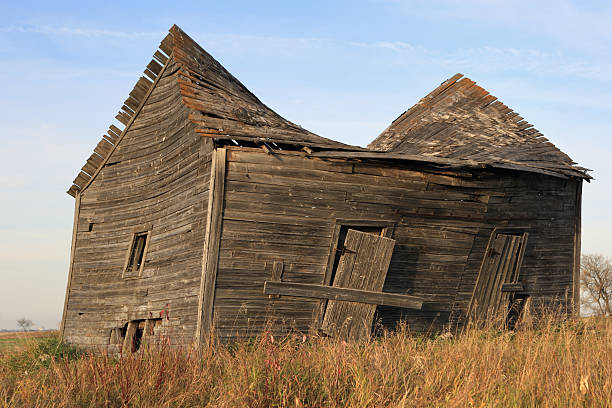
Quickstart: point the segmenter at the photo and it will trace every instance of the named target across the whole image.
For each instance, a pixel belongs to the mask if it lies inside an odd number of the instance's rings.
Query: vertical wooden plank
[[[575,220],[574,243],[574,254],[573,277],[573,294],[572,298],[573,302],[573,310],[574,314],[579,315],[580,313],[580,282],[581,272],[580,268],[581,258],[581,213],[582,191],[582,180],[577,180],[576,197],[576,209]]]
[[[382,237],[392,238],[395,226],[395,221],[391,220],[357,219],[336,219],[329,250],[323,283],[325,285],[332,285],[331,278],[334,270],[334,266],[339,243],[339,239],[342,227],[348,227],[359,231],[363,228],[380,228]],[[322,299],[313,314],[313,329],[318,330],[322,325],[328,301],[327,299]]]
[[[272,281],[280,282],[281,280],[284,267],[284,262],[282,261],[273,261],[273,266],[271,280]],[[276,299],[280,298],[280,295],[276,295],[272,294],[267,296],[271,299]]]
[[[510,297],[509,293],[502,292],[502,286],[506,283],[517,283],[527,240],[528,234],[514,235],[494,232],[490,240],[473,293],[469,308],[470,317],[478,321],[482,321],[490,317],[494,317],[500,309],[506,307]]]
[[[141,347],[146,346],[153,344],[153,334],[154,320],[150,319],[146,319],[144,322],[144,326],[143,331],[141,342],[142,343]]]
[[[521,238],[518,236],[508,236],[507,241],[508,243],[506,249],[502,255],[503,257],[503,265],[498,272],[499,278],[499,283],[494,288],[492,295],[491,309],[493,315],[503,307],[508,297],[507,293],[501,291],[501,288],[504,283],[510,283],[510,278],[518,257],[518,252]]]
[[[489,265],[489,267],[485,272],[486,286],[483,286],[480,296],[480,303],[477,307],[479,311],[478,315],[480,319],[485,319],[489,312],[491,295],[495,289],[496,282],[498,281],[498,273],[502,259],[502,255],[507,242],[506,236],[500,233],[495,239],[492,249],[493,252],[492,261]]]
[[[64,340],[64,333],[66,318],[67,308],[72,281],[74,259],[77,234],[78,226],[78,222],[80,210],[81,194],[82,193],[78,192],[75,198],[75,205],[73,223],[73,229],[71,247],[69,265],[69,271],[65,296],[62,318],[60,326],[60,338]]]
[[[212,325],[215,288],[219,255],[219,249],[222,225],[222,217],[224,201],[226,158],[226,148],[218,148],[213,151],[211,170],[205,243],[205,247],[203,252],[202,271],[198,308],[198,320],[196,328],[196,342],[203,343],[210,341],[210,332]]]
[[[346,251],[341,258],[333,285],[339,287],[378,291],[382,290],[393,251],[395,240],[349,229],[344,246]],[[325,333],[353,340],[357,340],[368,336],[376,306],[353,302],[333,301],[328,301],[322,328]]]
[[[132,352],[132,346],[138,323],[133,321],[132,321],[128,323],[128,324],[125,337],[123,343],[122,348],[122,352],[123,354],[127,354]]]

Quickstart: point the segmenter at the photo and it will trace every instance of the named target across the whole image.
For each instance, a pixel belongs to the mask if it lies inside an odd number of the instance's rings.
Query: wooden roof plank
[[[572,166],[576,164],[564,153],[550,143],[522,117],[468,78],[463,77],[441,91],[436,88],[435,97],[424,98],[404,113],[367,147],[371,149],[383,151],[451,158],[475,159],[486,162],[506,162],[515,166],[528,157],[538,157],[538,168],[545,172],[559,169],[558,164],[562,164],[559,171],[565,171],[573,176],[577,173],[586,178],[590,177],[582,170]]]

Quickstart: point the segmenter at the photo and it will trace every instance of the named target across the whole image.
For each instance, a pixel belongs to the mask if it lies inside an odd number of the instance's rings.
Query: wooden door
[[[352,229],[348,231],[332,286],[343,288],[361,289],[378,292],[382,290],[393,251],[395,240],[377,235],[357,231]],[[354,340],[365,338],[370,335],[373,317],[376,309],[376,305],[353,302],[330,300],[325,311],[322,327],[324,333],[331,336]]]
[[[497,316],[500,310],[507,310],[509,301],[510,293],[502,290],[505,284],[518,284],[519,272],[527,239],[527,233],[520,234],[494,233],[487,248],[469,307],[470,318],[480,321]]]

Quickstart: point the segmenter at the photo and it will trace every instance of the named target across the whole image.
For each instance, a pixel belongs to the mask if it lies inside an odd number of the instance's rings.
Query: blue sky
[[[82,2],[3,2],[0,6],[0,116],[2,127],[0,134],[0,266],[0,328],[14,328],[16,319],[25,315],[41,326],[56,328],[60,320],[67,275],[74,200],[64,192],[101,137],[170,26],[175,23],[195,39],[264,102],[286,118],[318,134],[353,144],[365,145],[400,114],[445,79],[460,71],[519,113],[580,164],[593,170],[594,182],[584,187],[583,210],[583,254],[596,252],[611,256],[612,146],[610,139],[612,115],[612,3],[607,2],[533,1],[394,1],[300,2],[99,2],[85,7]]]

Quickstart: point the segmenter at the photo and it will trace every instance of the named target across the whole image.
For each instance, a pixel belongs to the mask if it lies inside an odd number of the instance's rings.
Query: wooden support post
[[[132,352],[132,346],[134,338],[138,324],[138,322],[131,321],[128,324],[125,337],[123,343],[122,348],[122,352],[123,354],[127,354]]]
[[[71,288],[75,250],[78,226],[78,222],[80,211],[81,193],[77,193],[75,199],[75,204],[73,224],[73,229],[71,247],[69,265],[69,271],[66,290],[62,318],[60,326],[60,339],[64,340],[64,334],[67,310],[69,295]]]
[[[222,218],[224,202],[224,196],[226,161],[226,148],[218,148],[213,151],[210,181],[205,244],[203,253],[201,281],[198,306],[198,314],[195,338],[196,343],[204,343],[209,341],[213,320],[214,299],[222,224]]]
[[[572,292],[573,312],[575,315],[579,316],[580,312],[580,299],[581,257],[581,213],[582,191],[582,180],[577,180],[576,203],[575,227],[574,236],[574,254],[573,277],[573,294]]]
[[[316,298],[347,302],[352,302],[364,304],[392,306],[420,310],[424,302],[422,298],[414,296],[401,294],[340,287],[314,284],[307,284],[287,282],[264,281],[264,294],[276,294],[297,297]]]

